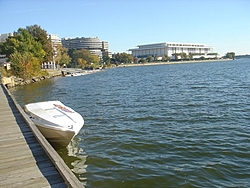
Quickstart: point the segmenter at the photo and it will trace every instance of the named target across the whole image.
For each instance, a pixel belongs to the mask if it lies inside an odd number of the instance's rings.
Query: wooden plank
[[[43,136],[38,129],[33,123],[27,115],[17,103],[16,103],[14,97],[13,100],[17,108],[22,115],[34,134],[41,145],[45,151],[56,167],[58,171],[61,175],[69,187],[85,187],[81,183],[76,177],[73,173],[64,162],[60,156]]]
[[[0,187],[83,187],[82,183],[77,179],[73,173],[67,166],[58,154],[43,136],[26,114],[7,90],[2,86],[0,89],[0,99],[1,103],[0,110],[0,129],[5,131],[0,132]]]

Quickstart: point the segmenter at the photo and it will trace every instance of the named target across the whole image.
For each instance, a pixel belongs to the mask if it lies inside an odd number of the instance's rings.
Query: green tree
[[[233,52],[229,52],[226,54],[226,58],[233,59],[234,61],[235,57],[235,53]]]
[[[29,79],[40,74],[41,69],[40,68],[40,63],[38,59],[39,58],[34,57],[32,53],[27,52],[21,53],[16,51],[10,55],[11,65],[11,70],[15,76],[25,79]]]
[[[116,53],[118,54],[114,54],[114,59],[116,64],[121,63],[121,58],[120,53]]]
[[[67,65],[66,66],[70,63],[71,59],[69,55],[68,54],[68,49],[64,47],[61,46],[63,45],[58,45],[57,48],[57,53],[55,59],[56,64],[59,64],[61,66]]]
[[[170,57],[169,57],[165,54],[163,54],[162,59],[162,61],[170,61]]]
[[[86,67],[87,63],[87,61],[81,58],[78,58],[77,61],[79,65],[80,65],[82,69]]]
[[[66,65],[67,66],[71,60],[71,59],[67,53],[67,50],[61,52],[61,57],[59,61],[59,65],[62,66]]]
[[[177,53],[175,53],[171,55],[174,56],[174,57],[176,61],[179,60],[179,55],[181,54]]]
[[[48,37],[47,31],[46,31],[39,26],[37,25],[33,25],[31,26],[27,26],[26,28],[29,33],[34,37],[35,41],[40,42],[42,45],[42,47],[46,54],[44,57],[43,61],[45,62],[49,62],[53,60],[53,50],[52,46],[51,39],[52,38]]]
[[[193,60],[193,54],[191,53],[188,54],[188,59],[191,60]]]
[[[180,52],[181,59],[187,59],[187,54],[183,52],[181,54]]]
[[[155,53],[154,60],[154,61],[158,61],[159,56],[156,54]]]
[[[133,58],[131,54],[128,54],[124,52],[123,53],[119,53],[111,55],[113,56],[111,60],[111,62],[117,64],[117,65],[122,63],[129,64],[127,63],[132,63],[133,59]]]
[[[132,58],[133,59],[131,54],[128,54],[124,52],[120,54],[120,62],[123,63],[128,64],[132,62]]]
[[[111,59],[108,54],[109,53],[104,53],[103,57],[102,58],[104,63],[109,64],[110,64],[111,60]]]
[[[89,50],[85,49],[80,49],[82,50],[75,50],[71,51],[72,55],[71,57],[72,59],[71,65],[72,63],[73,67],[90,68],[98,68],[96,67],[100,66],[100,59],[99,57],[95,55],[90,53]],[[85,67],[82,67],[81,61],[82,63],[84,59],[86,62]]]
[[[37,75],[40,71],[40,63],[42,62],[45,55],[46,54],[42,47],[42,44],[34,39],[34,37],[25,29],[19,28],[17,32],[14,32],[14,36],[7,38],[5,42],[1,45],[1,52],[6,55],[6,56],[11,62],[12,71],[14,75],[25,79],[29,78],[32,76]]]
[[[153,57],[150,55],[148,55],[146,59],[148,63],[149,62],[152,62],[153,61]]]
[[[44,56],[46,55],[46,53],[43,49],[41,43],[37,42],[29,32],[25,29],[19,28],[17,32],[14,32],[14,36],[12,37],[7,38],[3,45],[2,46],[1,50],[4,55],[5,53],[7,57],[11,57],[9,56],[16,51],[22,54],[22,53],[29,52],[40,61],[42,61]]]
[[[139,61],[139,63],[143,63],[142,64],[146,63],[146,60],[143,58],[142,57]]]

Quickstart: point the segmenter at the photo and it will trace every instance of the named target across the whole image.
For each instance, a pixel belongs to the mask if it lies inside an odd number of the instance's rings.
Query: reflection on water
[[[45,101],[45,99],[50,100],[52,100],[56,98],[51,92],[51,87],[52,89],[53,85],[57,79],[47,79],[40,82],[38,82],[28,85],[28,86],[26,85],[10,89],[11,92],[15,92],[18,91],[18,96],[21,96],[22,99],[20,101],[20,98],[16,97],[17,100],[20,105],[23,106],[26,104],[30,103],[35,102]]]
[[[67,147],[63,147],[54,145],[54,147],[57,151],[59,154],[70,168],[81,181],[82,182],[85,184],[87,179],[88,178],[84,177],[84,173],[86,172],[87,165],[84,163],[86,163],[87,155],[84,151],[82,147],[81,149],[78,144],[79,142],[79,138],[74,138],[69,144]]]

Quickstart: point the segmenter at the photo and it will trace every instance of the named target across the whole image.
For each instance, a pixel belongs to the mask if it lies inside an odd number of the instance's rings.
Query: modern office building
[[[172,54],[175,54],[186,53],[187,55],[191,53],[197,55],[195,56],[204,55],[202,56],[212,53],[213,49],[212,47],[204,45],[204,44],[184,43],[165,42],[163,43],[158,43],[152,44],[140,45],[136,46],[139,48],[130,49],[128,50],[132,52],[132,56],[135,57],[140,58],[144,58],[150,55],[154,57],[156,55],[159,57],[163,57],[161,56],[166,55],[172,59],[173,59],[176,57]]]
[[[91,53],[96,55],[102,58],[103,54],[104,53],[108,53],[108,42],[102,41],[97,37],[91,37],[87,38],[83,37],[79,38],[78,37],[76,38],[62,38],[62,45],[67,48],[70,49],[86,49],[90,51]]]

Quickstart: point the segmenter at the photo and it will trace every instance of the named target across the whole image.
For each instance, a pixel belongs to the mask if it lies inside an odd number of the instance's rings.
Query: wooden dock
[[[83,187],[82,183],[80,182],[64,162],[54,149],[43,136],[33,123],[29,119],[22,109],[4,86],[1,84],[0,91],[0,188],[7,187],[17,188],[23,187],[27,188],[32,187],[51,187],[55,188],[74,187]]]

